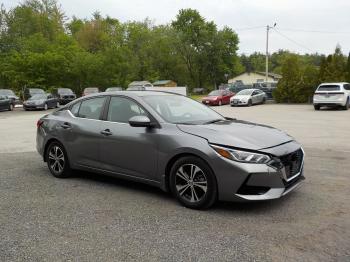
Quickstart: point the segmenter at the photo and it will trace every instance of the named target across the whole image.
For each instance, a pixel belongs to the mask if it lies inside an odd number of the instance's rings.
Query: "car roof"
[[[328,83],[321,83],[320,86],[325,85],[338,85],[349,84],[346,82],[330,82]]]

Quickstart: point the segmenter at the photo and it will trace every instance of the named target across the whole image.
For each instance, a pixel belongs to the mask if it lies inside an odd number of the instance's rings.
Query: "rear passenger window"
[[[78,117],[90,119],[96,119],[96,120],[100,119],[101,114],[103,107],[105,99],[104,97],[100,97],[98,98],[94,98],[82,101],[79,110]]]
[[[70,110],[71,112],[74,116],[78,116],[79,108],[80,108],[81,102],[74,104],[71,108]]]

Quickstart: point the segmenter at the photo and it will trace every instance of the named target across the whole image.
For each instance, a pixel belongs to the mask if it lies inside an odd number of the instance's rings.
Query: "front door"
[[[105,133],[104,137],[101,141],[101,164],[103,169],[117,173],[141,178],[155,180],[157,169],[157,128],[131,127],[128,122],[131,117],[139,115],[145,115],[149,116],[147,112],[136,102],[128,98],[119,96],[112,96],[110,100],[106,121],[101,126],[101,132]]]

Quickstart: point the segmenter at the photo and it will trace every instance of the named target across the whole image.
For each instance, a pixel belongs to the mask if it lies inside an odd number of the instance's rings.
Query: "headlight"
[[[235,161],[249,163],[264,164],[270,161],[271,159],[268,155],[257,153],[226,148],[214,145],[210,146],[221,156],[228,159]]]

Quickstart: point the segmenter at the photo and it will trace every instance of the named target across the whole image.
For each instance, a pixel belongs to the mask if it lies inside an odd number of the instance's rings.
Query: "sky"
[[[131,20],[139,21],[148,18],[159,24],[168,23],[175,19],[176,15],[180,9],[187,8],[197,9],[208,21],[213,21],[221,28],[226,25],[236,31],[239,37],[239,53],[249,54],[255,52],[266,52],[266,25],[273,26],[276,22],[276,27],[270,30],[269,39],[269,52],[285,49],[299,53],[317,53],[329,54],[333,52],[338,43],[342,48],[344,54],[350,53],[350,0],[344,0],[144,0],[100,0],[96,1],[76,0],[58,0],[60,5],[68,18],[74,15],[80,18],[90,18],[93,12],[98,11],[103,15],[108,15],[123,22]],[[22,1],[16,0],[0,0],[6,8],[12,8]]]

